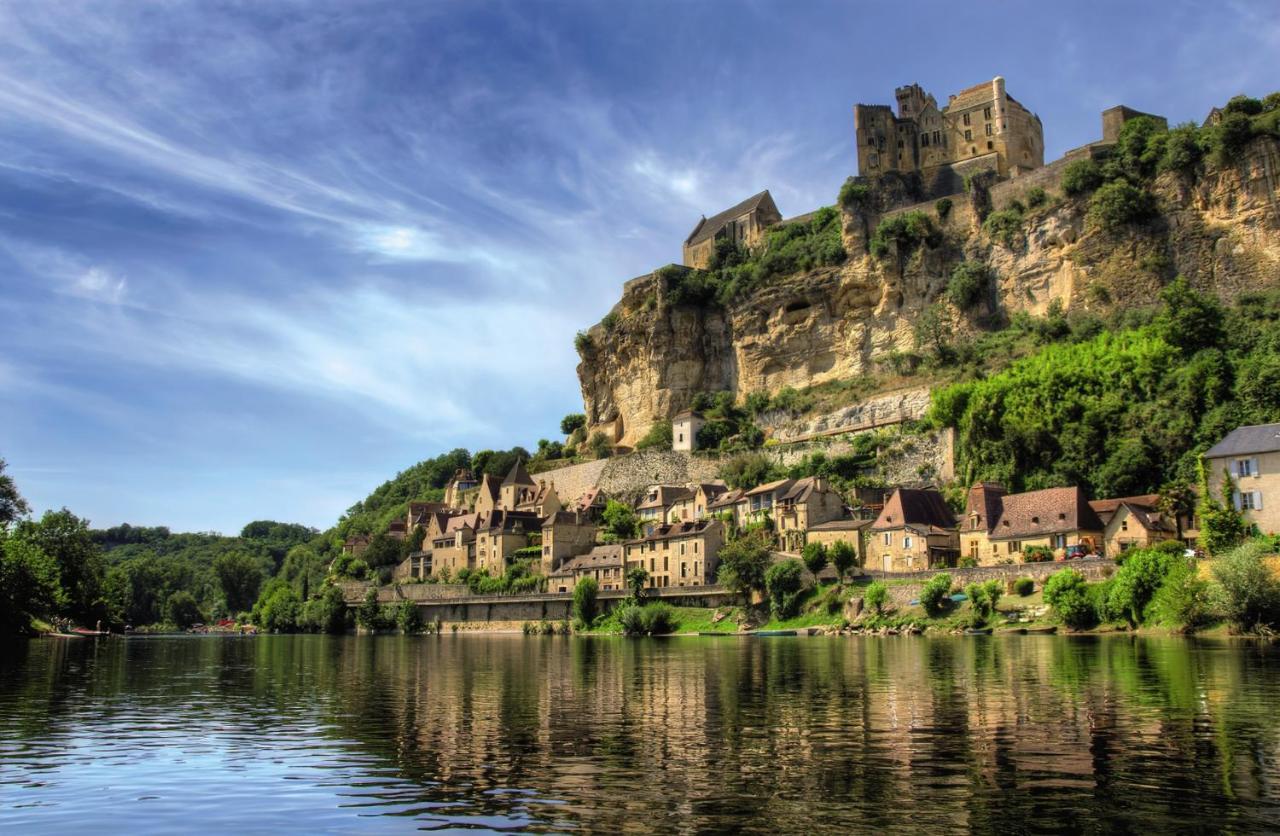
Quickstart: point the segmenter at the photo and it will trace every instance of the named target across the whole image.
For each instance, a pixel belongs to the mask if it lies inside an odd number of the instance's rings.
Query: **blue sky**
[[[787,216],[827,204],[855,165],[851,105],[892,101],[893,87],[916,80],[939,97],[998,74],[1045,125],[1047,158],[1098,137],[1100,110],[1121,102],[1184,122],[1241,91],[1260,95],[1280,85],[1280,3],[1132,3],[516,2],[0,2],[0,451],[33,507],[69,507],[101,527],[122,522],[232,532],[253,518],[271,518],[323,526],[397,470],[452,447],[495,448],[555,436],[561,415],[582,408],[571,338],[616,302],[621,282],[679,258],[679,243],[695,221],[767,186]]]

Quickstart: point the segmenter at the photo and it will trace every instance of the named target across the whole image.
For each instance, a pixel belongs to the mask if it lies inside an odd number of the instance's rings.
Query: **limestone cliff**
[[[742,394],[851,378],[877,371],[890,351],[913,348],[913,323],[926,307],[942,301],[954,331],[961,333],[1021,311],[1042,315],[1056,299],[1065,308],[1104,312],[1122,306],[1151,304],[1162,286],[1179,273],[1199,287],[1229,298],[1247,291],[1280,285],[1280,143],[1271,137],[1254,138],[1238,165],[1222,168],[1202,164],[1196,175],[1161,174],[1151,187],[1160,211],[1153,220],[1117,233],[1097,229],[1087,222],[1085,201],[1061,196],[1058,182],[1066,159],[1019,178],[986,187],[980,180],[968,194],[953,195],[951,211],[939,218],[933,201],[904,207],[909,198],[891,183],[879,184],[873,200],[842,212],[846,263],[785,276],[726,306],[671,305],[666,299],[669,279],[657,272],[626,283],[619,305],[580,342],[579,376],[589,425],[626,446],[635,442],[653,422],[687,407],[698,392],[727,390]],[[884,216],[912,210],[925,211],[943,234],[900,255],[893,247],[878,259],[867,252],[867,239]],[[976,309],[962,313],[943,296],[954,266],[962,260],[985,262],[997,278],[989,298]],[[1048,205],[1027,211],[1016,233],[997,241],[982,229],[982,218],[1026,197],[1037,186],[1049,193]]]

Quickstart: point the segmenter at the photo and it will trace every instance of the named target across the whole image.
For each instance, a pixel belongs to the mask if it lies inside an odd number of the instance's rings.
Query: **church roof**
[[[767,189],[709,218],[702,218],[685,241],[685,245],[691,245],[712,238],[724,228],[729,222],[754,211],[764,205],[777,210],[769,191]]]

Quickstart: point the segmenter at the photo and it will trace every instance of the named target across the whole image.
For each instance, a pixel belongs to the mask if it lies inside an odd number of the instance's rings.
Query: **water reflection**
[[[1136,832],[1197,829],[1267,831],[1277,822],[1280,676],[1276,649],[1260,644],[1149,638],[745,639],[718,638],[636,641],[505,636],[299,637],[31,642],[0,661],[0,828],[65,832],[151,831],[290,828],[397,832],[412,827],[552,831],[855,831]]]

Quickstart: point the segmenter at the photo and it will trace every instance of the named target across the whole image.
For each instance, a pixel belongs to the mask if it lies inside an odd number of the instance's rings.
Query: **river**
[[[1242,641],[1109,637],[684,638],[657,640],[446,634],[432,637],[287,636],[32,640],[0,655],[0,833],[403,832],[417,829],[559,832],[1103,832],[1274,831],[1280,825],[1280,647]]]

